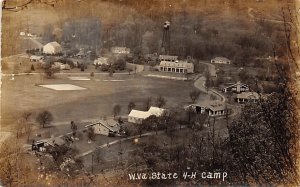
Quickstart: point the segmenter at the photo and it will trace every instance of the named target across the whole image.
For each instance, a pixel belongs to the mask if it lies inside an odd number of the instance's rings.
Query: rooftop
[[[146,111],[132,110],[129,115],[129,117],[135,117],[145,119],[152,115],[159,116],[160,116],[164,113],[165,109],[160,108],[156,107],[152,107],[152,105],[148,111]]]
[[[167,60],[165,59],[170,60],[177,60],[178,58],[178,56],[164,55],[159,55],[159,59],[162,60]]]
[[[167,61],[161,61],[160,64],[160,66],[167,67],[176,67],[181,68],[179,67],[186,68],[191,68],[195,65],[193,63],[189,63],[186,61],[171,62]]]
[[[237,94],[237,98],[246,99],[259,99],[259,94],[256,92],[243,92],[239,94]]]
[[[59,146],[65,144],[65,141],[60,137],[54,137],[52,138],[51,138],[43,140],[43,142],[45,142],[52,146],[57,145]]]
[[[109,120],[100,120],[99,123],[100,123],[105,127],[112,131],[119,131],[120,127],[119,123],[116,121],[112,119],[107,119]]]
[[[200,103],[196,104],[193,104],[196,106],[203,107],[207,109],[209,109],[213,111],[217,111],[224,110],[227,108],[224,102],[219,101],[215,100],[213,101],[204,101]]]
[[[59,43],[55,41],[48,43],[45,45],[50,45],[54,47],[61,47]]]
[[[211,60],[225,61],[230,61],[228,58],[224,57],[216,57]]]

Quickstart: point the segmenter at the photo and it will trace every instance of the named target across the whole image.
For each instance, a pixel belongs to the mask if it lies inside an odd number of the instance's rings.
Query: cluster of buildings
[[[259,101],[260,97],[260,95],[256,92],[251,92],[249,86],[246,84],[240,82],[240,81],[236,82],[238,83],[232,84],[223,88],[222,90],[224,93],[231,92],[237,93],[236,98],[235,97],[236,102],[241,103],[256,103]]]

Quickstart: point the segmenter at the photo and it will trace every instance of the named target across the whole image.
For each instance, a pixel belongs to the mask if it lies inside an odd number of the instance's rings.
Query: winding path
[[[194,83],[194,86],[201,91],[208,94],[209,95],[215,95],[221,102],[226,103],[226,104],[228,107],[229,105],[233,112],[232,112],[231,116],[235,116],[240,111],[241,107],[242,106],[230,104],[226,102],[227,100],[225,96],[221,93],[214,89],[208,88],[205,85],[206,79],[204,76],[200,76]],[[208,69],[211,76],[214,75],[216,76],[216,70],[214,65],[210,63],[201,62],[201,60],[199,63],[203,64],[208,66]]]

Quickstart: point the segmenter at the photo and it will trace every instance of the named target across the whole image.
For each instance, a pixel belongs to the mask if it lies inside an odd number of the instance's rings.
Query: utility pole
[[[94,156],[94,152],[92,155],[92,166],[91,170],[92,174],[94,173],[93,170],[93,166]]]

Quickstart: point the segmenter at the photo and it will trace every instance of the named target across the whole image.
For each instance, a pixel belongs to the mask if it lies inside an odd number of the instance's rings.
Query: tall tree
[[[166,104],[166,99],[164,97],[160,96],[157,97],[155,102],[157,107],[161,108],[165,106]]]
[[[121,110],[121,106],[119,105],[115,105],[113,108],[113,113],[114,117],[115,117],[120,114]]]
[[[148,97],[145,101],[144,106],[145,104],[145,109],[148,110],[149,110],[152,104],[152,97]]]
[[[128,105],[128,113],[130,113],[132,109],[134,109],[136,105],[135,104],[133,101],[130,101]]]
[[[52,113],[46,110],[43,111],[39,113],[38,114],[36,118],[36,122],[38,122],[44,129],[45,125],[46,125],[50,124],[53,120],[54,119]]]
[[[200,91],[196,90],[190,92],[190,97],[193,103],[195,103],[195,102],[199,97],[201,93]]]

